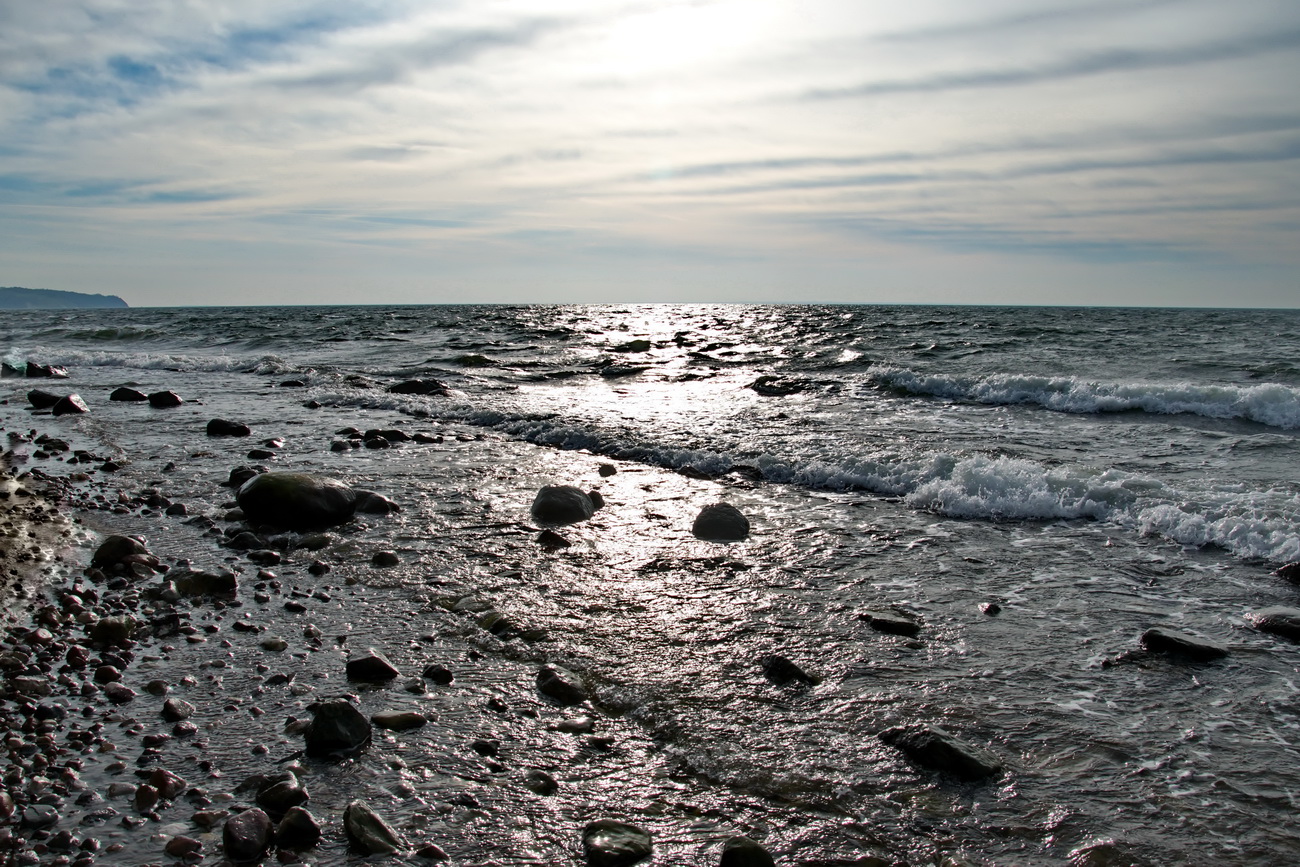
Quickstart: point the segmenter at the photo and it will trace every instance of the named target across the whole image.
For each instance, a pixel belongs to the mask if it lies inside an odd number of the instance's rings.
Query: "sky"
[[[0,284],[120,295],[133,306],[280,304],[638,301],[1300,306],[1300,4],[1293,0],[558,0],[0,0]]]

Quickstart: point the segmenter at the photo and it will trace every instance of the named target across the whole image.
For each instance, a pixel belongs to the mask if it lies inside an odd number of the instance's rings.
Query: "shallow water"
[[[129,678],[195,676],[174,693],[208,705],[201,723],[202,751],[177,741],[162,756],[194,783],[204,755],[223,776],[202,784],[214,793],[300,748],[282,726],[316,696],[357,689],[340,676],[348,649],[378,646],[408,675],[436,658],[458,673],[454,687],[414,698],[397,687],[361,692],[362,707],[427,706],[439,719],[416,734],[395,734],[344,766],[308,763],[303,774],[317,815],[333,815],[362,795],[414,838],[432,838],[463,863],[578,863],[577,828],[607,814],[654,830],[661,863],[714,863],[721,838],[739,832],[762,840],[782,863],[829,863],[870,854],[908,863],[1274,863],[1297,848],[1299,647],[1249,629],[1242,616],[1259,607],[1297,604],[1300,589],[1269,574],[1298,544],[1295,328],[1257,337],[1289,314],[885,308],[669,308],[653,307],[70,312],[28,313],[6,323],[11,356],[70,365],[70,387],[93,405],[89,416],[27,419],[21,396],[35,381],[4,380],[6,428],[39,427],[126,462],[111,488],[151,489],[217,518],[233,495],[219,484],[260,438],[285,437],[272,466],[325,472],[398,500],[402,513],[351,524],[324,553],[292,552],[270,603],[252,601],[253,566],[180,517],[91,512],[101,528],[145,533],[155,554],[245,570],[240,608],[192,610],[192,622],[218,626],[206,643],[141,650]],[[892,724],[931,721],[998,753],[1008,770],[989,784],[954,784],[911,765],[875,735]],[[610,750],[546,727],[565,713],[538,696],[531,681],[540,661],[558,661],[587,678]],[[600,488],[607,504],[591,521],[560,530],[572,546],[551,552],[537,545],[527,508],[537,487],[554,481]],[[1198,666],[1143,653],[1111,666],[1158,623],[1227,643],[1229,658]],[[704,503],[734,503],[755,525],[749,541],[723,546],[694,540],[689,522]],[[351,425],[441,434],[442,443],[329,452],[333,431]],[[357,386],[354,373],[381,380],[434,375],[457,389],[451,398],[403,397]],[[471,596],[546,639],[501,638],[446,607]],[[107,392],[126,381],[178,391],[189,402],[173,411],[107,402]],[[812,688],[777,687],[763,677],[759,657],[780,652],[822,679]],[[857,615],[870,609],[902,611],[923,624],[916,640],[874,632]],[[290,640],[289,663],[229,624],[243,616]],[[120,864],[161,856],[145,832],[104,829],[126,844]],[[559,795],[541,799],[518,785],[525,768],[545,768],[562,781]],[[203,436],[209,417],[238,418],[254,427],[252,442]],[[305,615],[286,615],[279,593],[330,587]],[[744,387],[763,374],[796,381],[801,391],[777,397]],[[489,735],[503,744],[497,771],[465,745]],[[591,366],[609,358],[648,369],[622,377],[599,377]],[[290,666],[303,690],[258,679]],[[320,650],[300,638],[303,619],[324,631]],[[397,551],[400,567],[370,567],[375,550]],[[322,580],[303,571],[319,555],[335,566]],[[144,695],[124,715],[154,725]],[[342,841],[334,832],[318,858],[342,858]],[[649,351],[608,351],[642,337]],[[80,470],[29,457],[53,474]],[[176,806],[163,823],[184,822],[191,811]],[[1098,404],[1137,393],[1133,408]],[[453,802],[463,789],[480,807]]]

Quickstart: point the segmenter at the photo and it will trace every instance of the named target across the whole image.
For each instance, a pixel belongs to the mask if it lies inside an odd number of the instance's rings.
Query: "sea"
[[[781,864],[1286,864],[1300,851],[1300,646],[1252,628],[1248,614],[1272,606],[1300,607],[1300,586],[1273,573],[1300,556],[1300,311],[1059,307],[646,305],[277,307],[8,311],[0,321],[3,361],[66,366],[68,380],[3,380],[0,413],[8,430],[42,429],[121,466],[110,474],[22,454],[23,468],[63,474],[84,487],[85,559],[97,533],[139,532],[160,557],[247,567],[219,544],[233,492],[222,484],[239,463],[325,474],[390,497],[402,512],[337,529],[328,549],[297,554],[290,537],[282,576],[307,592],[318,579],[335,588],[312,616],[337,646],[296,658],[308,690],[272,694],[237,645],[229,651],[224,684],[277,703],[274,713],[211,726],[205,746],[235,780],[256,768],[247,743],[271,743],[277,759],[295,744],[278,726],[343,679],[326,669],[362,645],[380,646],[404,670],[441,653],[459,678],[444,694],[362,693],[362,703],[430,702],[441,721],[349,767],[316,769],[314,804],[326,813],[360,789],[410,834],[428,833],[460,863],[582,863],[576,828],[594,817],[630,820],[655,834],[657,863],[716,864],[719,842],[736,833],[761,841]],[[956,780],[917,764],[877,736],[891,726],[933,724],[999,757],[1003,773],[978,782]],[[588,684],[596,736],[556,730],[557,710],[536,695],[531,677],[544,661],[564,665]],[[528,506],[548,483],[599,490],[605,504],[592,518],[542,537]],[[1222,644],[1228,656],[1202,663],[1141,649],[1140,635],[1158,625]],[[747,540],[724,544],[695,539],[691,521],[704,505],[731,503],[752,523]],[[83,416],[32,417],[24,395],[31,387],[78,392],[91,409]],[[347,447],[347,427],[425,433],[387,449]],[[107,400],[118,386],[178,393],[186,402],[172,410]],[[105,486],[186,504],[185,516],[121,506]],[[760,660],[785,656],[816,682],[774,683]],[[516,785],[524,768],[548,770],[561,785],[546,799]],[[249,441],[205,436],[211,417],[248,423]],[[289,636],[284,613],[249,600],[242,612]],[[872,611],[916,622],[912,636],[873,629]],[[435,394],[390,393],[388,386],[415,378],[444,384]],[[462,748],[474,736],[492,736],[501,752],[489,761]],[[299,567],[323,556],[335,570],[316,580]],[[397,553],[398,567],[371,566],[377,550]],[[245,454],[263,439],[282,439],[257,460]]]

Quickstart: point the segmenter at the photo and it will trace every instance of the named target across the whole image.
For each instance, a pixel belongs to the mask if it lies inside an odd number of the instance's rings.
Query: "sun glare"
[[[616,73],[642,75],[655,72],[666,72],[725,58],[755,38],[761,28],[761,16],[754,14],[758,6],[727,2],[706,4],[677,4],[626,17],[609,27],[603,41],[603,63]]]

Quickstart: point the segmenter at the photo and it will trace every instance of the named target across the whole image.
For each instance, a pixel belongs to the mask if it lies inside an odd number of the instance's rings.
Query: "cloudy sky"
[[[615,0],[12,0],[0,3],[0,284],[119,294],[133,305],[505,301],[793,301],[1300,306],[1300,2],[1286,0]]]

